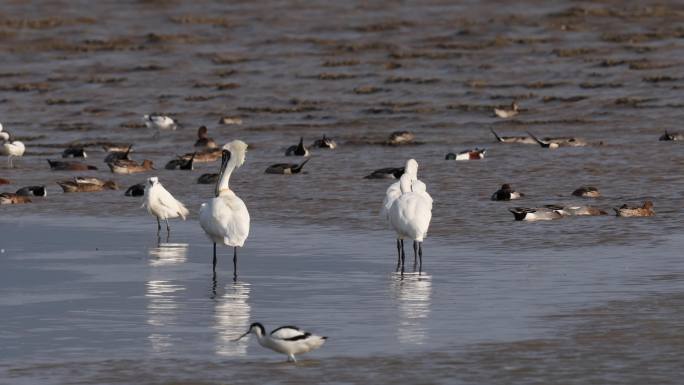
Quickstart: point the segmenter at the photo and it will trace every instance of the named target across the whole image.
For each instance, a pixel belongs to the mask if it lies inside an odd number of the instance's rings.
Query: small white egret
[[[422,271],[422,243],[427,234],[432,214],[431,215],[433,201],[431,197],[418,183],[414,183],[416,178],[410,174],[406,173],[399,179],[401,195],[393,201],[389,210],[389,219],[391,227],[395,230],[403,246],[403,239],[407,238],[413,240],[414,256],[414,269],[418,259],[420,259],[419,272]],[[402,246],[401,255],[401,272],[404,273],[404,266],[405,254]]]
[[[13,167],[12,157],[20,157],[24,155],[25,149],[25,145],[20,141],[14,140],[12,135],[9,131],[4,131],[2,126],[0,123],[0,144],[3,146],[0,146],[0,155],[4,155],[8,156],[8,165],[10,168]]]
[[[237,279],[237,247],[242,247],[249,234],[250,218],[246,205],[229,187],[229,180],[232,172],[244,163],[247,149],[247,144],[239,140],[235,140],[223,146],[222,151],[222,162],[215,190],[215,197],[203,204],[200,209],[200,225],[213,243],[213,270],[215,274],[217,260],[216,253],[216,244],[219,243],[234,248],[233,262],[234,266],[234,279]]]
[[[294,326],[285,326],[278,328],[267,334],[263,325],[259,323],[252,323],[248,331],[234,341],[236,341],[252,333],[256,335],[259,344],[264,347],[279,353],[288,355],[288,362],[296,362],[295,354],[303,354],[321,347],[326,341],[328,337],[315,335],[304,331]]]
[[[389,222],[390,220],[390,209],[395,200],[401,196],[400,182],[398,180],[387,188],[380,215]],[[426,185],[417,178],[418,163],[413,159],[409,159],[403,169],[405,174],[410,175],[413,185],[413,190],[426,192]],[[397,272],[402,265],[401,258],[403,250],[403,239],[398,236],[396,242],[398,255],[397,266]],[[392,228],[391,222],[389,227]]]
[[[174,198],[162,185],[159,181],[157,177],[151,177],[147,179],[142,207],[146,207],[150,214],[156,217],[158,225],[158,234],[161,229],[160,220],[166,220],[167,234],[170,234],[170,229],[168,219],[180,217],[184,220],[189,213],[188,209],[179,201]]]

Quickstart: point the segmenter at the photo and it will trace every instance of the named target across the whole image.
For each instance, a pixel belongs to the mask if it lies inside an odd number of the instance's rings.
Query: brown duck
[[[631,207],[626,204],[622,205],[619,209],[614,209],[616,213],[616,216],[625,217],[637,217],[654,216],[655,214],[652,201],[648,200],[640,207]]]
[[[56,161],[48,159],[48,162],[52,170],[78,171],[97,170],[97,167],[74,161]]]

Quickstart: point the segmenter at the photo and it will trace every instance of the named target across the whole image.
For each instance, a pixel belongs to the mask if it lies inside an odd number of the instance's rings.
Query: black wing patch
[[[282,329],[291,329],[299,331],[301,330],[298,327],[294,326],[283,326],[273,330],[270,334],[272,335]]]
[[[306,333],[296,336],[290,338],[286,338],[282,340],[289,341],[296,341],[305,339],[311,336],[311,333],[306,332]]]

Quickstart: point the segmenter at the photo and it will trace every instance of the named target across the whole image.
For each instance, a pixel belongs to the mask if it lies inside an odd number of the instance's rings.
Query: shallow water
[[[657,141],[664,129],[681,132],[682,40],[683,5],[672,0],[646,6],[615,1],[432,2],[315,4],[299,2],[134,1],[4,2],[0,14],[0,122],[28,145],[16,169],[0,168],[0,176],[13,181],[0,191],[13,191],[25,185],[48,184],[48,197],[27,205],[0,208],[1,367],[10,383],[222,382],[235,383],[358,383],[381,377],[397,383],[499,383],[676,382],[681,363],[673,353],[681,349],[682,216],[684,151],[681,143]],[[232,284],[227,258],[215,283],[209,273],[210,248],[196,222],[198,205],[212,195],[212,186],[194,184],[201,173],[217,171],[218,163],[200,164],[191,172],[163,170],[163,165],[175,155],[192,151],[197,126],[204,124],[220,144],[239,137],[250,144],[246,164],[232,176],[231,187],[247,202],[254,225],[240,262],[240,280]],[[361,179],[376,168],[401,166],[409,156],[418,159],[420,176],[435,200],[430,236],[425,244],[425,276],[395,277],[393,237],[377,214],[389,181]],[[188,223],[174,223],[171,240],[157,247],[153,221],[140,210],[140,199],[122,196],[125,190],[63,195],[54,182],[84,173],[50,172],[45,158],[57,158],[68,143],[86,143],[89,163],[101,169],[87,174],[117,181],[124,188],[154,175],[192,210]],[[251,342],[228,343],[256,319],[270,327],[291,322],[330,336],[330,342],[293,369]],[[515,223],[507,207],[587,203],[606,209],[653,199],[656,218],[568,218],[548,223]],[[281,154],[302,135],[308,143],[326,133],[341,145],[334,151],[315,150],[303,174],[289,177],[263,174],[268,164],[294,160]],[[114,177],[103,162],[102,141],[134,142],[134,159],[152,158],[159,170],[149,174]],[[496,144],[489,128],[502,135],[579,136],[594,145],[548,151],[537,146]],[[153,111],[173,114],[184,126],[157,139],[141,123],[141,115]],[[472,162],[444,161],[444,154],[477,146],[488,148],[485,160]],[[516,203],[491,202],[488,197],[504,182],[528,195]],[[414,131],[418,145],[395,147],[378,145],[394,130]],[[514,119],[493,118],[492,109],[516,99],[524,111]],[[604,197],[590,201],[569,197],[580,185],[597,185]],[[217,125],[223,116],[242,118],[242,125]]]

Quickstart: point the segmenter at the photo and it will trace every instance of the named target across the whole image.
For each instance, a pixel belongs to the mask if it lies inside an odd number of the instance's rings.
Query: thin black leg
[[[159,219],[157,216],[158,230],[158,235],[161,229],[161,224]]]
[[[396,271],[398,272],[400,268],[401,264],[401,245],[400,240],[398,237],[396,240],[396,244],[398,255]]]
[[[404,271],[405,257],[404,245],[404,241],[405,240],[401,239],[401,272],[403,276]]]
[[[414,263],[413,268],[414,272],[415,272],[417,264],[418,254],[417,256],[418,246],[418,242],[414,240],[413,242],[414,258]]]
[[[420,261],[419,266],[419,273],[423,272],[422,271],[422,243],[424,242],[419,242],[418,244],[419,248],[418,249],[418,253]]]
[[[165,219],[167,231],[167,235],[170,234],[170,228],[168,220],[168,219],[169,218]]]
[[[234,269],[234,281],[238,280],[237,279],[237,247],[234,247],[234,255],[233,259]]]
[[[217,260],[216,251],[216,243],[213,243],[213,271],[215,275],[216,269]]]

